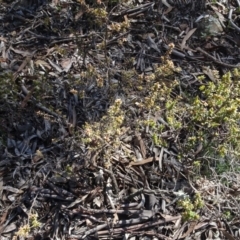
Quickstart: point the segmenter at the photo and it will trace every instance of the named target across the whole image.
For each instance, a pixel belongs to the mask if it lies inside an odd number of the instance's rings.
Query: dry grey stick
[[[141,213],[139,216],[139,218],[126,220],[121,220],[117,222],[117,223],[112,226],[115,227],[119,227],[129,225],[139,224],[144,222],[151,218],[156,213],[153,211],[147,213],[149,214],[144,214],[145,212],[144,210],[142,215]],[[86,234],[82,237],[83,239],[89,235],[90,235],[102,229],[103,229],[110,225],[107,223],[100,225],[84,233]]]
[[[73,211],[67,210],[65,208],[66,213],[71,217],[72,217],[79,214],[91,214],[89,215],[98,214],[104,214],[102,213],[111,214],[116,214],[114,213],[121,214],[131,216],[135,215],[136,216],[148,216],[152,214],[153,212],[157,212],[157,210],[125,210],[107,209],[88,209],[81,206],[80,205],[78,209],[71,210]]]
[[[240,28],[232,21],[232,15],[233,9],[231,8],[229,12],[229,14],[228,18],[232,26],[239,32],[240,32]]]
[[[85,232],[85,235],[80,239],[83,239],[87,237],[87,236],[96,232],[107,227],[109,224],[107,223],[100,225],[90,230]]]
[[[142,221],[138,219],[133,219],[129,220],[128,224],[133,223],[137,225],[133,225],[126,227],[123,228],[125,229],[120,229],[119,226],[123,226],[126,225],[126,221],[119,221],[115,226],[117,227],[112,230],[115,232],[120,230],[121,231],[127,232],[128,231],[134,231],[134,229],[143,229],[152,227],[160,225],[165,224],[168,222],[176,221],[182,217],[180,216],[169,217],[171,218],[162,219],[158,220],[158,219],[148,222],[149,221]],[[100,225],[86,232],[82,239],[83,239],[87,236],[96,232],[108,226],[108,224],[102,224],[104,225]],[[71,237],[79,238],[81,236],[77,235],[71,235]]]
[[[117,14],[114,15],[116,16],[122,16],[127,14],[131,14],[138,11],[143,10],[144,10],[148,7],[152,5],[154,5],[154,3],[150,2],[151,3],[146,3],[137,7],[128,9],[127,10],[123,10],[123,11]]]
[[[200,52],[204,55],[212,60],[216,63],[222,66],[224,66],[230,68],[238,68],[240,67],[239,63],[238,65],[234,65],[225,63],[218,60],[214,57],[203,50],[199,47],[197,47],[196,50]]]
[[[181,58],[185,58],[186,56],[186,55],[179,51],[177,51],[177,50],[173,48],[171,54],[172,54],[176,56]],[[164,49],[169,50],[170,47],[168,45],[164,44],[163,45]]]
[[[126,196],[122,199],[125,201],[129,199],[131,199],[136,196],[141,195],[143,191],[143,188],[141,188],[136,191],[132,193],[127,196]]]
[[[117,182],[112,170],[108,170],[101,167],[97,166],[98,168],[109,174],[110,174],[114,187],[115,190],[117,195],[119,194],[119,190]]]

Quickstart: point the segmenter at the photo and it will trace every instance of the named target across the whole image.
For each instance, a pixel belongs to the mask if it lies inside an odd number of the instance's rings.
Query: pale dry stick
[[[114,214],[116,213],[120,215],[126,215],[130,216],[135,215],[144,217],[142,216],[145,216],[150,215],[148,214],[154,210],[150,210],[132,209],[125,209],[121,210],[115,209],[91,209],[85,208],[81,206],[80,205],[78,209],[73,209],[72,211],[68,210],[65,210],[65,211],[71,218],[75,216],[75,215],[84,214],[91,214],[89,215],[98,214]]]
[[[216,63],[222,66],[230,68],[240,68],[240,67],[239,63],[238,65],[235,65],[224,63],[218,60],[214,57],[206,52],[206,51],[203,50],[199,47],[197,47],[196,50],[200,52],[204,55],[212,60]]]
[[[142,167],[143,166],[139,166],[140,172],[142,173],[142,177],[144,181],[144,186],[147,186],[145,187],[150,188],[149,184],[144,171]]]
[[[151,218],[152,218],[155,213],[154,211],[148,211],[148,214],[144,215],[143,213],[142,217],[140,214],[139,218],[135,218],[127,220],[121,220],[114,224],[114,227],[123,227],[127,225],[132,225],[129,227],[125,227],[130,229],[134,227],[135,226],[144,226],[145,222]],[[84,233],[86,234],[81,238],[83,239],[87,237],[87,236],[99,231],[100,230],[105,228],[110,225],[107,223],[98,226]],[[176,217],[174,217],[169,221],[175,221],[176,219]],[[81,236],[75,235],[73,236],[78,238]],[[165,224],[165,220],[162,220],[161,223],[164,222]],[[115,231],[115,228],[113,228],[113,231]],[[178,215],[177,220],[179,217]],[[159,222],[158,220],[157,223]],[[112,225],[111,222],[110,224]],[[151,222],[150,225],[151,227]],[[136,224],[138,225],[133,225]]]
[[[168,0],[162,0],[162,3],[167,7],[171,9],[174,8],[166,1]]]
[[[186,56],[186,55],[179,51],[174,48],[170,49],[170,47],[168,45],[164,44],[163,43],[163,48],[167,50],[168,51],[170,51],[169,54],[172,54],[176,56],[181,58],[185,58]]]
[[[117,224],[113,231],[115,232],[118,231],[130,232],[133,231],[133,233],[135,229],[140,229],[153,228],[153,227],[168,223],[168,222],[172,222],[176,221],[182,217],[180,216],[175,216],[173,217],[168,218],[161,220],[163,219],[157,220],[158,219],[151,221],[147,221],[142,223],[142,220],[137,219],[127,220],[131,222],[126,222],[126,220],[121,221]],[[126,223],[131,224],[131,226],[127,226],[125,227]],[[123,229],[120,229],[121,226],[125,228]]]
[[[112,170],[111,171],[98,166],[95,166],[98,168],[102,170],[110,175],[112,179],[114,187],[115,190],[117,195],[119,194],[120,190],[119,190],[117,182]]]
[[[156,196],[162,196],[162,193],[166,193],[164,194],[169,193],[167,194],[172,193],[174,192],[171,190],[166,190],[158,189],[154,190],[150,189],[143,189],[143,193],[148,195],[153,194]]]
[[[172,240],[172,238],[169,238],[162,234],[157,233],[153,230],[148,230],[150,231],[144,231],[144,235],[147,237],[148,236],[147,240],[148,238],[152,239],[165,240]],[[114,229],[114,232],[111,232],[112,236],[111,234],[112,239],[114,238],[119,239],[121,238],[122,240],[122,236],[127,233],[125,230],[125,227],[121,227],[121,228]],[[128,231],[128,235],[132,233],[137,236],[142,236],[142,234],[141,227],[137,227],[136,229],[134,228],[130,228],[132,229]],[[110,233],[108,232],[110,231],[104,230],[98,232],[98,236],[101,236],[101,239],[109,239],[108,235],[106,235]],[[126,238],[129,239],[133,239],[131,238]],[[74,240],[76,239],[72,239],[70,240]],[[139,229],[139,231],[136,230]],[[133,232],[134,230],[134,234]]]
[[[150,7],[152,6],[150,5],[148,6],[147,7],[133,13],[129,14],[127,15],[132,18],[133,17],[138,15],[148,10],[149,6]],[[153,6],[155,5],[153,4],[151,5]]]
[[[115,233],[122,232],[124,229],[126,225],[130,225],[131,223],[131,230],[134,230],[134,227],[137,226],[133,224],[138,224],[137,227],[139,224],[143,224],[142,222],[144,221],[139,218],[140,219],[138,219],[122,220],[117,223],[116,225],[120,227],[118,227],[114,228],[112,233],[114,234]],[[105,234],[109,233],[109,231],[108,230],[104,230],[100,232],[99,231],[98,235]]]
[[[149,123],[151,110],[150,110],[148,114],[147,121]],[[147,123],[146,129],[146,133],[150,132],[149,131],[149,124],[148,125]]]
[[[152,6],[150,5],[155,5],[151,2],[149,2],[144,4],[143,4],[134,8],[129,8],[131,9],[124,10],[117,14],[114,14],[114,16],[123,16],[128,14],[128,15],[137,11],[139,11],[146,8]]]
[[[145,203],[145,198],[143,194],[141,194],[141,199],[140,203],[133,209],[142,209],[144,207]]]
[[[103,224],[105,221],[98,220],[96,217],[89,215],[85,214],[81,214],[81,217],[84,217],[89,219],[97,223],[99,223]]]
[[[132,203],[121,204],[120,206],[120,209],[126,209],[130,208],[134,209],[140,204],[137,202],[134,202]],[[122,200],[119,198],[115,200],[117,201],[121,200],[120,201]]]
[[[39,191],[34,198],[33,200],[33,204],[32,202],[31,206],[29,210],[29,215],[27,213],[28,217],[28,226],[29,224],[29,216],[30,214],[31,216],[31,212],[37,198],[39,194]]]
[[[165,148],[161,147],[160,155],[158,159],[159,163],[159,170],[162,171],[162,167],[163,155],[164,149]]]
[[[117,172],[117,175],[122,178],[123,181],[127,181],[129,184],[133,185],[132,179],[131,179],[127,176],[119,172]],[[144,185],[141,181],[137,180],[134,181],[143,187]]]
[[[141,195],[143,191],[143,188],[141,188],[136,191],[124,197],[123,200],[125,201],[133,198],[133,197]]]
[[[151,212],[151,213],[145,216],[143,216],[143,218],[140,217],[137,219],[121,220],[116,223],[115,226],[119,227],[120,226],[125,226],[131,224],[138,224],[144,222],[142,221],[146,221],[154,215],[154,212]],[[82,237],[83,239],[87,237],[87,236],[92,234],[102,229],[103,229],[110,225],[107,223],[105,224],[103,224],[96,227],[84,233],[86,234]]]
[[[169,25],[164,24],[160,23],[154,23],[156,27],[157,26],[163,27],[167,28],[172,29],[178,32],[178,33],[182,33],[181,32],[180,28]],[[170,22],[169,20],[168,22]]]
[[[63,197],[65,197],[69,199],[72,199],[70,198],[74,199],[75,197],[75,195],[68,191],[59,187],[58,187],[50,182],[51,181],[46,181],[46,184],[49,185],[50,188],[61,197],[65,198]]]
[[[120,36],[114,37],[110,40],[106,41],[106,46],[107,46],[113,43],[122,37],[123,37],[129,33],[131,32],[129,31],[128,31],[124,33],[119,35]]]
[[[230,22],[231,25],[239,32],[240,32],[240,28],[232,21],[232,15],[233,9],[231,8],[229,12],[229,14],[228,18]]]
[[[149,158],[141,160],[142,161],[134,162],[130,162],[129,164],[130,168],[132,166],[138,166],[146,164],[154,161],[154,158],[153,157],[149,157]]]
[[[88,231],[86,231],[84,237],[83,235],[81,239],[85,239],[87,236],[97,232],[102,229],[106,228],[109,224],[108,223],[104,223],[106,224],[99,225],[96,227]],[[79,237],[78,235],[77,238]]]

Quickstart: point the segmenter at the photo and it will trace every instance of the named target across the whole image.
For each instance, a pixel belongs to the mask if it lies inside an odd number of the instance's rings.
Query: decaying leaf
[[[44,157],[43,153],[39,150],[38,149],[33,157],[33,162],[35,163],[39,161]]]

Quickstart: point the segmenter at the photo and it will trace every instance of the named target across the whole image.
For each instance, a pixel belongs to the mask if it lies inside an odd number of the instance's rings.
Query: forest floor
[[[1,1],[0,12],[0,152],[0,235],[2,240],[22,239],[35,240],[59,239],[63,240],[92,239],[240,239],[240,145],[239,111],[240,93],[240,4],[238,0],[222,1],[193,1],[91,0],[51,0],[22,0],[13,2]]]

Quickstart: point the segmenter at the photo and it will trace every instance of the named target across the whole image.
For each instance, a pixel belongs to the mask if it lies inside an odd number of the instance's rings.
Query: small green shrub
[[[30,214],[28,220],[29,223],[24,225],[21,227],[19,229],[14,238],[15,240],[17,236],[22,237],[28,237],[31,232],[32,231],[37,228],[39,228],[41,224],[38,220],[38,214]]]
[[[103,116],[99,122],[91,123],[86,123],[84,127],[82,142],[87,145],[89,149],[95,151],[102,150],[103,160],[105,167],[109,167],[111,164],[111,159],[115,152],[118,148],[121,143],[119,138],[122,133],[122,126],[124,119],[124,114],[121,108],[122,103],[121,99],[116,99],[112,106],[108,109],[107,115]]]
[[[196,211],[200,209],[204,206],[204,203],[202,199],[200,194],[198,193],[196,193],[193,199],[192,201],[188,196],[187,196],[182,199],[180,199],[177,203],[178,207],[182,208],[182,216],[184,221],[198,220],[199,218],[199,216]]]
[[[163,132],[169,131],[179,150],[179,158],[183,159],[190,156],[194,159],[194,154],[198,145],[202,146],[201,154],[211,155],[222,157],[229,153],[235,156],[240,156],[240,149],[239,145],[240,135],[239,121],[240,117],[239,109],[240,97],[240,74],[238,68],[220,77],[218,71],[213,71],[215,75],[215,81],[205,80],[204,76],[199,76],[199,82],[202,83],[197,93],[193,94],[188,92],[178,91],[179,85],[175,79],[174,67],[167,58],[163,62],[161,69],[157,69],[156,74],[151,78],[148,90],[149,93],[142,102],[136,102],[137,106],[155,113],[163,117],[161,123],[155,119],[148,119],[149,128],[151,129],[153,140],[156,145],[161,144],[161,140],[159,139]],[[140,124],[147,123],[144,119]]]

